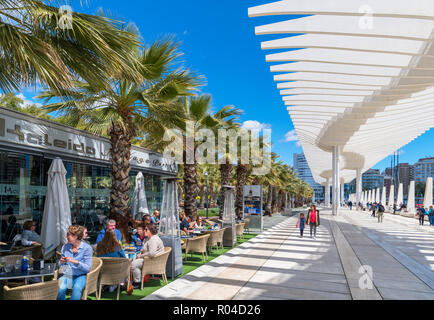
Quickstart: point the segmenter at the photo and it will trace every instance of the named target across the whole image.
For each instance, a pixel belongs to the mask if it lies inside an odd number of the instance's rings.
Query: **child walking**
[[[304,213],[301,213],[298,220],[296,227],[300,229],[300,237],[303,237],[303,233],[306,223],[304,216]]]

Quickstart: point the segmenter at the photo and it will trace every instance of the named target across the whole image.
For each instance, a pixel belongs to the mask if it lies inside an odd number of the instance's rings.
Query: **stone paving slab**
[[[309,238],[309,228],[305,229],[305,237],[299,238],[299,230],[295,227],[297,216],[288,217],[256,237],[153,293],[145,299],[209,299],[234,300],[303,299],[313,300],[322,299],[434,299],[434,289],[429,285],[434,273],[434,235],[429,231],[414,225],[412,220],[399,216],[384,220],[380,225],[369,213],[344,210],[339,217],[332,217],[329,209],[321,209],[322,217],[322,224],[317,230],[317,239]],[[372,281],[373,289],[360,289],[360,267],[364,265],[372,266],[373,272]]]

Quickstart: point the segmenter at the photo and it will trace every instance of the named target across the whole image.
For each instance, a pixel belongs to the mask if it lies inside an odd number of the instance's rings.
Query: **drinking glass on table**
[[[15,263],[15,271],[17,271],[21,270],[21,260],[19,259],[17,259]]]
[[[6,265],[6,259],[5,257],[1,257],[0,260],[0,273],[3,273],[4,272],[4,268]]]
[[[10,264],[6,264],[8,265],[5,265],[4,269],[6,273],[8,273],[12,271],[12,265]]]

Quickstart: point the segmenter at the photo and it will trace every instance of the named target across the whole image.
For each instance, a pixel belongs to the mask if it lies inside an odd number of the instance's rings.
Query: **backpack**
[[[378,210],[378,212],[384,212],[385,210],[384,206],[383,205],[379,205]]]

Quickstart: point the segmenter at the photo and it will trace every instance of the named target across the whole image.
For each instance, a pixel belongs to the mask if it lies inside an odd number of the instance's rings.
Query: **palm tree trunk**
[[[226,163],[222,164],[221,163],[219,167],[221,174],[221,195],[220,199],[221,199],[219,215],[221,219],[223,214],[224,208],[224,197],[223,186],[226,185],[230,185],[231,181],[232,169],[233,165],[226,159]]]
[[[177,183],[178,193],[178,204],[179,206],[182,201],[182,188],[181,183]]]
[[[215,195],[214,188],[212,187],[210,187],[209,192],[209,204],[210,208],[213,208],[214,202],[215,198],[214,200]]]
[[[121,126],[114,124],[109,132],[111,144],[111,148],[110,150],[112,170],[111,171],[111,179],[112,183],[110,197],[110,213],[114,215],[126,215],[129,209],[129,181],[130,163],[131,141],[131,137]]]
[[[265,215],[271,216],[272,214],[272,202],[273,186],[270,184],[268,187],[267,197],[267,201],[265,209]]]
[[[273,187],[272,198],[272,213],[276,213],[278,211],[277,204],[277,188],[275,187]]]
[[[199,188],[199,194],[200,200],[199,205],[199,209],[203,210],[204,208],[205,210],[204,204],[205,206],[205,186],[203,185],[202,184]]]
[[[243,215],[243,186],[244,186],[246,182],[247,170],[247,166],[242,164],[239,160],[238,163],[236,170],[237,180],[236,189],[236,193],[235,208],[238,219],[241,219]]]
[[[196,219],[197,211],[196,200],[197,190],[196,167],[196,163],[194,164],[184,164],[184,209],[186,216],[191,215]]]
[[[110,211],[109,218],[117,221],[118,228],[121,232],[123,241],[128,241],[128,225],[127,221],[131,219],[128,215],[129,209],[129,180],[130,164],[131,142],[131,135],[121,126],[114,123],[108,132],[110,137],[111,145],[110,152],[112,169],[111,172],[111,182],[112,182],[110,194]]]

